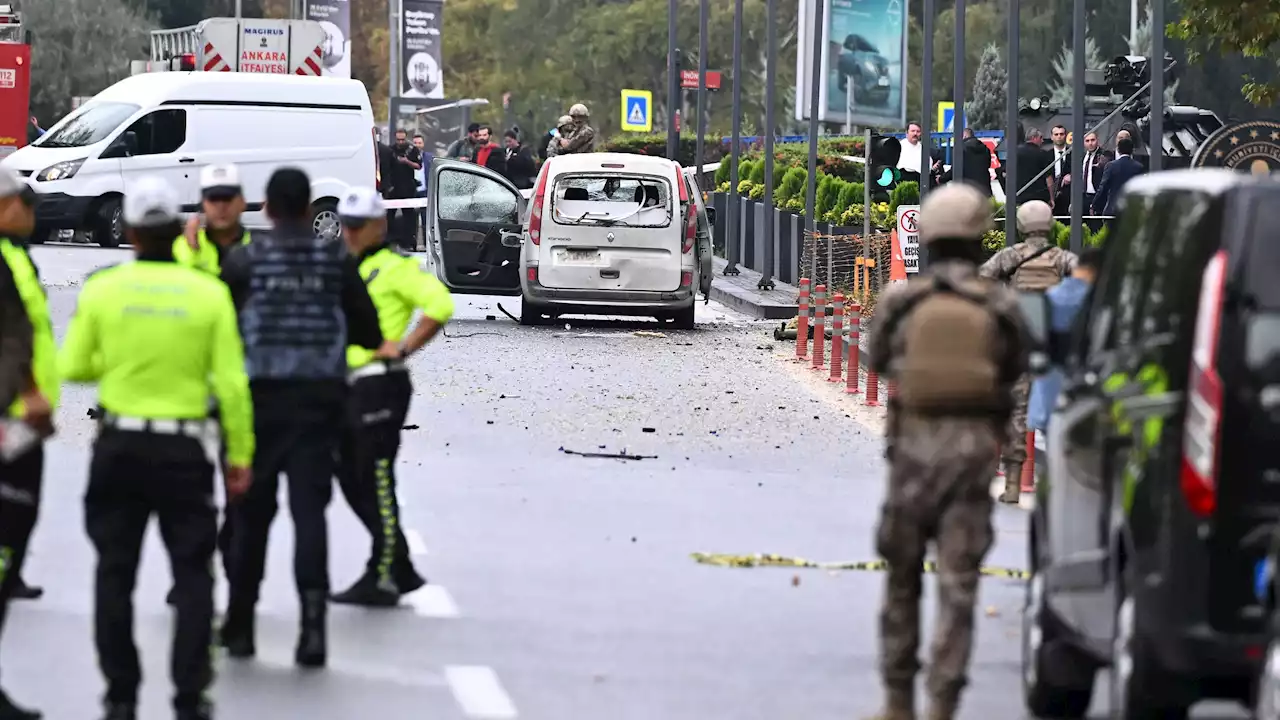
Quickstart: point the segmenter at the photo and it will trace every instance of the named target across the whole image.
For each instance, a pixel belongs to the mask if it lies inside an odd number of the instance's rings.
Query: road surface
[[[259,623],[259,660],[248,664],[221,661],[216,696],[222,718],[306,717],[310,720],[520,718],[535,720],[819,720],[868,716],[879,706],[876,624],[883,574],[781,569],[729,569],[695,564],[690,552],[777,553],[824,560],[868,560],[885,473],[875,423],[809,370],[790,363],[764,326],[715,305],[699,306],[697,331],[669,331],[651,322],[566,320],[555,326],[523,329],[496,311],[496,301],[518,313],[518,300],[459,296],[459,313],[447,333],[412,362],[415,393],[399,467],[406,530],[418,564],[433,583],[395,611],[333,608],[329,670],[305,676],[291,667],[297,611],[290,570],[291,528],[284,506],[275,526]],[[54,720],[93,716],[102,687],[91,642],[92,553],[83,532],[80,506],[93,428],[84,413],[95,401],[91,389],[69,386],[48,456],[44,503],[26,576],[48,590],[43,600],[16,604],[3,647],[3,683],[15,698],[40,707]],[[972,680],[963,718],[1021,718],[1017,680],[1021,582],[987,578],[983,582]],[[171,617],[162,599],[171,579],[157,535],[151,533],[136,595],[138,636],[146,667],[142,720],[169,718],[167,656]],[[71,316],[78,284],[90,270],[128,257],[122,250],[47,245],[34,251],[48,286],[59,337]],[[333,580],[339,586],[355,578],[368,552],[368,537],[336,493],[330,516]],[[1025,511],[1000,507],[991,566],[1024,566]],[[561,450],[657,456],[639,461],[582,458]]]

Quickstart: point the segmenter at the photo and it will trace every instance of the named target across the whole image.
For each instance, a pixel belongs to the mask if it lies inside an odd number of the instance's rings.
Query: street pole
[[[242,18],[243,12],[243,0],[236,0],[235,5],[235,17],[237,20]],[[304,5],[304,16],[305,18],[306,10]]]
[[[400,90],[399,27],[400,0],[388,0],[389,43],[388,108],[388,145],[394,136],[396,120],[396,99],[399,95]]]
[[[1083,244],[1083,200],[1085,184],[1082,180],[1084,156],[1083,137],[1086,131],[1084,103],[1086,88],[1085,78],[1086,28],[1086,0],[1074,0],[1073,41],[1072,140],[1070,152],[1071,164],[1069,171],[1072,177],[1070,192],[1071,212],[1070,250],[1079,254]]]
[[[817,250],[818,246],[815,208],[816,198],[817,151],[820,108],[820,85],[827,79],[822,67],[822,60],[825,0],[809,0],[814,6],[814,23],[812,27],[812,60],[810,74],[810,102],[809,135],[806,201],[806,216],[808,233],[813,242],[813,250],[810,254],[811,276],[812,282],[817,283]]]
[[[965,125],[963,113],[967,82],[965,62],[965,0],[955,0],[954,68],[953,91],[953,134],[951,152],[951,176],[953,182],[963,180],[964,155],[962,147],[963,130]]]
[[[774,189],[775,95],[777,60],[777,0],[766,0],[766,32],[767,56],[765,98],[764,154],[765,160],[765,219],[763,231],[763,244],[764,256],[758,290],[771,290],[775,288],[773,273],[776,254],[775,227],[776,216],[774,207],[773,194]]]
[[[706,131],[706,98],[707,90],[706,85],[708,42],[709,0],[701,0],[699,15],[699,77],[697,93],[696,148],[696,164],[700,188],[703,181],[704,151],[704,138]]]
[[[741,110],[742,74],[741,49],[742,41],[744,0],[735,0],[733,27],[732,112],[731,147],[731,163],[729,209],[725,247],[727,263],[723,275],[739,275],[741,200],[739,193],[740,173]]]
[[[1156,172],[1162,170],[1163,150],[1163,126],[1165,79],[1165,13],[1164,0],[1151,0],[1152,20],[1151,24],[1152,44],[1148,65],[1152,72],[1151,83],[1151,108],[1149,116],[1149,172]]]
[[[935,32],[936,0],[924,0],[922,29],[923,33],[922,64],[922,116],[918,119],[922,126],[922,141],[919,188],[922,204],[929,190],[932,169],[933,129],[933,78],[932,74],[933,58],[933,43]],[[927,247],[921,243],[919,250],[919,265],[922,270],[928,262]]]
[[[1020,126],[1018,89],[1019,85],[1020,25],[1020,0],[1008,0],[1007,21],[1007,70],[1006,129],[1004,143],[1006,156],[1005,163],[1005,222],[1006,246],[1013,246],[1017,241],[1016,209],[1017,205],[1017,162],[1018,130]]]
[[[671,160],[677,160],[678,144],[678,133],[676,129],[676,113],[681,104],[680,99],[680,87],[677,39],[678,0],[669,0],[668,15],[668,61],[667,65],[668,81],[667,104],[667,158]]]
[[[1140,20],[1140,0],[1131,0],[1130,29],[1129,40],[1136,38]],[[1154,15],[1154,7],[1153,12]],[[1154,29],[1154,21],[1153,26]]]

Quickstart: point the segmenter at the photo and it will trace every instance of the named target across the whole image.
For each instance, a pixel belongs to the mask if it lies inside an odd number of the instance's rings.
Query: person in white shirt
[[[1092,208],[1093,202],[1100,185],[1105,166],[1112,160],[1111,153],[1101,148],[1096,132],[1090,131],[1084,137],[1085,154],[1084,165],[1084,178],[1085,182],[1084,199],[1084,205],[1086,213]],[[1066,191],[1070,189],[1071,176],[1069,172],[1064,178],[1063,184]]]
[[[1070,171],[1069,148],[1067,144],[1068,132],[1064,125],[1055,125],[1051,130],[1053,165],[1053,176],[1054,198],[1053,206],[1055,214],[1064,215],[1069,213],[1070,193],[1065,178]]]

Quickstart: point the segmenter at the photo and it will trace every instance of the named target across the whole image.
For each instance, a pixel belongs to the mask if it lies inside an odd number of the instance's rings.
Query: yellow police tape
[[[887,569],[887,563],[882,560],[857,562],[820,562],[772,554],[738,555],[694,552],[690,555],[697,563],[723,567],[777,567],[810,568],[830,570],[883,571]],[[979,569],[982,575],[1012,579],[1028,579],[1030,574],[1026,571],[1019,569],[984,566]],[[939,570],[935,561],[924,561],[923,572],[935,573]]]

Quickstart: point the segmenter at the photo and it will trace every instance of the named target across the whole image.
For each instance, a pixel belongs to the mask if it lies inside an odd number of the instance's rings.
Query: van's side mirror
[[[1039,374],[1049,369],[1050,331],[1051,326],[1049,301],[1043,292],[1027,291],[1019,291],[1019,302],[1025,326],[1028,332],[1031,344],[1029,362],[1029,368],[1032,373]]]
[[[716,209],[713,207],[706,207],[705,210],[708,222],[709,225],[714,226],[716,222]]]
[[[122,134],[104,150],[101,156],[102,159],[112,159],[130,157],[136,154],[137,148],[137,134],[133,131],[127,131]]]

